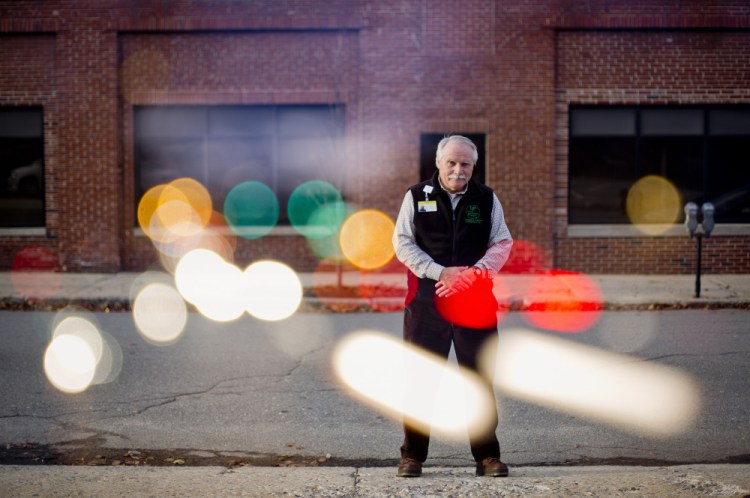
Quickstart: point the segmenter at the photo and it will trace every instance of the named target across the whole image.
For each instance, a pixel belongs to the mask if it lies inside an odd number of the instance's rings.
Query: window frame
[[[269,181],[260,180],[273,190],[279,201],[280,214],[278,222],[269,235],[289,235],[298,233],[290,223],[286,214],[286,202],[291,192],[287,192],[285,197],[280,194],[285,188],[280,179],[286,167],[279,163],[281,155],[279,149],[285,141],[300,139],[310,140],[317,137],[330,137],[339,143],[331,144],[331,149],[337,156],[338,170],[335,164],[331,167],[331,181],[342,194],[345,183],[345,161],[346,107],[344,103],[333,102],[328,103],[232,104],[143,104],[133,106],[133,201],[135,213],[142,196],[148,189],[143,182],[143,162],[140,148],[147,142],[159,143],[160,138],[155,136],[144,137],[140,131],[139,115],[143,110],[174,109],[197,112],[202,114],[203,123],[201,132],[191,137],[166,137],[173,142],[189,142],[201,149],[202,173],[204,177],[198,180],[207,187],[214,201],[214,209],[221,212],[226,191],[218,197],[213,188],[217,179],[221,180],[223,173],[211,177],[208,156],[214,152],[221,149],[223,144],[235,141],[262,140],[272,142],[267,148],[272,165]],[[213,129],[212,111],[225,111],[227,117],[234,112],[267,112],[273,115],[272,129],[249,130],[245,133],[235,133]],[[281,115],[302,109],[313,109],[313,112],[323,112],[336,115],[329,118],[331,134],[322,133],[316,129],[309,133],[301,134],[281,130]],[[136,235],[144,235],[139,226],[136,213],[133,229]],[[186,170],[178,168],[178,177],[189,176]]]
[[[574,129],[575,111],[594,109],[633,110],[635,117],[635,129],[633,134],[598,135],[603,138],[629,138],[635,140],[634,160],[632,165],[635,179],[645,175],[642,168],[642,142],[658,138],[666,139],[699,137],[703,148],[700,164],[702,179],[702,190],[701,197],[705,198],[708,192],[710,161],[710,148],[714,139],[727,137],[750,136],[750,131],[746,133],[713,133],[711,127],[711,117],[713,112],[740,110],[746,112],[750,112],[750,105],[735,104],[729,105],[688,104],[684,105],[592,104],[568,104],[567,109],[568,140],[566,190],[566,218],[567,236],[572,237],[624,237],[647,236],[639,228],[629,223],[585,223],[571,221],[571,206],[573,158],[575,148],[573,142],[576,138],[589,138],[597,135],[591,134],[577,134]],[[642,132],[643,114],[655,110],[671,110],[698,111],[702,113],[702,134],[672,134],[668,133],[647,135]],[[750,235],[750,222],[718,222],[713,232],[714,235]],[[682,222],[663,227],[658,236],[685,236],[686,232]]]
[[[36,189],[36,195],[33,199],[40,201],[40,206],[34,210],[34,216],[40,218],[39,223],[29,224],[22,224],[0,225],[0,236],[44,236],[46,233],[47,221],[46,176],[46,160],[44,111],[44,105],[31,105],[29,106],[0,106],[0,113],[24,113],[32,116],[35,135],[17,136],[13,134],[7,135],[0,129],[0,138],[10,140],[16,139],[31,142],[38,142],[29,147],[38,151],[34,155],[37,159],[25,159],[8,167],[8,173],[0,175],[0,180],[3,184],[0,188],[3,193],[2,199],[11,199],[10,193],[7,189],[6,184],[10,177],[10,172],[21,167],[28,167],[39,163],[38,183]]]

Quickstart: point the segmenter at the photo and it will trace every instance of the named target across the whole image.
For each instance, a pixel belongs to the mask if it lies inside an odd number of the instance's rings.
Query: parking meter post
[[[701,285],[700,280],[701,280],[702,250],[702,234],[696,234],[697,240],[697,254],[696,271],[695,294],[695,298],[700,298],[700,289]]]

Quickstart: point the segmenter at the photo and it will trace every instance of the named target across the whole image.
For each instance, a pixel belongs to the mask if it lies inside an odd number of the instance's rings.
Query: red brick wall
[[[566,268],[601,273],[692,273],[695,268],[695,242],[686,237],[574,238],[567,236],[567,110],[569,104],[750,104],[750,32],[746,31],[562,31],[558,32],[557,147],[556,229],[557,239],[555,257],[556,265]],[[717,236],[706,241],[706,248],[712,248],[703,266],[707,272],[747,273],[750,236]]]
[[[690,272],[693,252],[687,237],[581,239],[567,237],[567,106],[571,103],[709,103],[748,102],[748,40],[750,13],[745,0],[693,1],[574,2],[559,0],[357,0],[219,2],[200,0],[138,2],[113,0],[0,1],[0,105],[43,104],[45,111],[45,143],[47,235],[43,237],[0,236],[0,268],[7,268],[17,250],[33,242],[55,250],[62,266],[70,270],[136,270],[156,264],[157,255],[147,239],[132,234],[134,206],[132,106],[137,104],[342,103],[346,106],[347,164],[344,193],[357,207],[379,208],[394,218],[406,188],[418,179],[420,133],[466,132],[487,134],[488,183],[499,192],[513,236],[539,246],[549,265],[595,272]],[[238,244],[239,261],[272,257],[309,270],[318,262],[299,235],[276,235]],[[747,237],[716,237],[706,242],[709,271],[749,272]],[[637,263],[623,264],[623,253],[638,254]]]
[[[45,187],[45,212],[48,237],[44,235],[38,236],[0,235],[0,267],[9,268],[16,254],[31,246],[41,247],[58,256],[58,243],[57,236],[59,224],[58,210],[59,206],[57,192],[59,187],[54,180],[58,168],[57,151],[57,110],[55,60],[55,35],[51,33],[10,33],[0,35],[0,106],[17,107],[34,106],[43,107],[44,145],[45,152],[44,165],[46,178]]]

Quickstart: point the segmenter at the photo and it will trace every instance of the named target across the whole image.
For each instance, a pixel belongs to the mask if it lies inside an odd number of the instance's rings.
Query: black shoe
[[[498,458],[494,457],[488,457],[477,463],[476,472],[476,476],[481,477],[481,476],[498,477],[504,477],[508,476],[508,466]]]
[[[420,477],[422,473],[422,463],[412,458],[402,458],[402,459],[398,467],[398,477]]]

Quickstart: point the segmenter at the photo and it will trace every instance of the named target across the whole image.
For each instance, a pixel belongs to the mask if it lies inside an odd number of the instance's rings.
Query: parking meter
[[[709,202],[702,204],[701,209],[703,217],[702,222],[702,226],[706,237],[710,236],[710,234],[714,228],[715,224],[714,217],[714,213],[715,209],[713,204]]]
[[[698,208],[697,204],[693,202],[689,202],[684,206],[685,216],[685,225],[691,237],[694,235],[696,230],[698,226]]]

